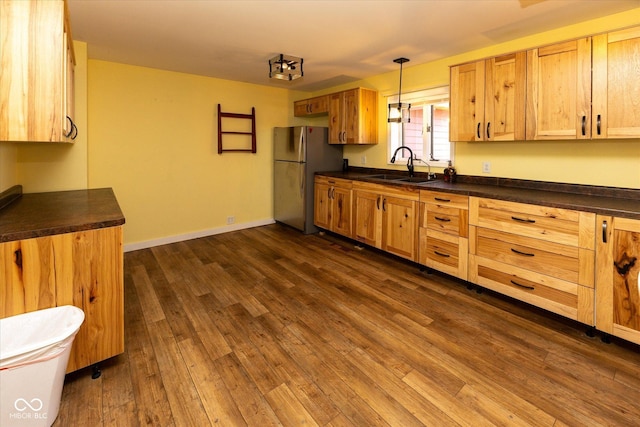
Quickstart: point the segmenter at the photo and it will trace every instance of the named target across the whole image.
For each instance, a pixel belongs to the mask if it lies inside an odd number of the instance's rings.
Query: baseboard
[[[268,219],[264,220],[245,223],[238,223],[217,228],[204,230],[196,232],[189,233],[171,236],[139,242],[127,244],[124,245],[124,252],[128,252],[168,244],[194,239],[219,234],[266,225],[275,223],[274,219]]]

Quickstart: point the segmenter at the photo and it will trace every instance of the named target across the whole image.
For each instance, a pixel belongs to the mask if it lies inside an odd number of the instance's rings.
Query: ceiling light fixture
[[[402,79],[402,72],[403,64],[410,60],[406,58],[397,58],[392,61],[400,64],[400,82],[398,96],[398,103],[390,103],[388,107],[388,123],[410,123],[410,113],[411,103],[401,103]]]
[[[303,76],[303,60],[304,59],[288,55],[280,54],[269,60],[269,77],[285,80],[294,80]]]

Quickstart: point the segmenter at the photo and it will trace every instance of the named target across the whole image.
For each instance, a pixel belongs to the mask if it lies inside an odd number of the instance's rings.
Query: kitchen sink
[[[398,179],[397,181],[403,182],[416,183],[420,183],[431,182],[436,180],[437,179],[433,178],[413,177],[409,177],[411,178]]]
[[[363,178],[367,179],[389,181],[401,182],[412,183],[417,183],[415,184],[431,182],[436,180],[436,178],[418,177],[408,177],[400,175],[390,174],[379,174],[375,175],[371,175],[363,176]]]
[[[379,174],[375,175],[371,175],[365,176],[362,178],[369,179],[387,180],[391,181],[398,180],[402,180],[403,176],[399,175]]]

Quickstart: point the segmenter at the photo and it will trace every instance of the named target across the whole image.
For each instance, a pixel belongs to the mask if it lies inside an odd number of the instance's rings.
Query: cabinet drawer
[[[352,189],[352,181],[350,180],[339,178],[330,177],[322,175],[317,175],[313,178],[316,184],[325,184],[331,186],[336,186],[347,189]]]
[[[450,193],[441,192],[429,190],[420,190],[420,201],[434,205],[453,207],[460,209],[468,209],[468,203],[469,197],[465,195],[461,195]]]
[[[478,226],[562,244],[570,246],[587,248],[593,250],[595,245],[595,214],[564,209],[481,198],[470,197],[470,224]]]
[[[539,240],[488,229],[477,228],[476,255],[534,271],[543,272],[548,275],[572,282],[578,283],[580,266],[578,248]]]
[[[419,257],[418,261],[420,264],[465,280],[467,280],[468,239],[437,231],[425,228],[419,228]]]
[[[468,237],[468,211],[459,209],[454,207],[421,203],[421,217],[420,226],[434,230],[440,231],[462,237]]]
[[[457,239],[448,239],[444,236],[434,237],[438,234],[433,234],[427,237],[426,233],[421,233],[421,240],[424,236],[424,242],[421,242],[421,248],[420,255],[421,261],[420,263],[428,266],[434,268],[438,265],[442,264],[452,268],[458,268],[459,258],[459,245]]]
[[[472,281],[484,287],[564,316],[590,325],[594,325],[594,289],[551,277],[514,266],[508,265],[495,260],[483,258],[471,255],[471,269]]]

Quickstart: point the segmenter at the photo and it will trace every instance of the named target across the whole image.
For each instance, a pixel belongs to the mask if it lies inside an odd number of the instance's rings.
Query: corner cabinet
[[[595,214],[564,209],[475,197],[469,197],[469,281],[520,300],[591,326],[595,326],[595,288],[594,284],[595,264]]]
[[[450,141],[505,141],[524,140],[525,134],[526,53],[520,52],[451,67],[450,72],[451,89],[450,106]]]
[[[638,98],[640,91],[640,26],[593,37],[593,78],[592,101],[592,138],[596,139],[607,138],[640,138],[640,104]]]
[[[428,190],[420,190],[420,199],[419,244],[419,252],[418,263],[464,280],[468,279],[468,196]]]
[[[0,318],[62,305],[73,305],[82,309],[85,314],[85,319],[74,341],[66,372],[71,372],[96,363],[124,352],[124,308],[122,226],[103,228],[0,243],[0,278],[2,278]]]
[[[640,345],[640,220],[629,219],[598,215],[597,220],[598,230],[596,234],[597,243],[596,251],[596,328],[604,332]]]
[[[21,142],[72,142],[78,131],[73,119],[74,109],[74,69],[75,61],[66,2],[62,0],[39,1],[3,0],[0,4],[0,49],[2,53],[0,60],[0,141]]]
[[[314,223],[317,227],[334,232],[348,237],[352,237],[352,215],[351,217],[352,198],[351,181],[323,176],[316,176],[314,184]]]
[[[329,144],[378,144],[377,125],[377,92],[372,90],[361,88],[357,88],[328,95],[329,133]]]
[[[406,188],[398,188],[355,181],[353,184],[354,196],[354,238],[360,242],[413,261],[417,261],[418,245],[418,211],[419,191]]]

